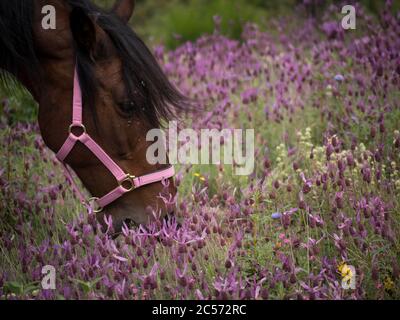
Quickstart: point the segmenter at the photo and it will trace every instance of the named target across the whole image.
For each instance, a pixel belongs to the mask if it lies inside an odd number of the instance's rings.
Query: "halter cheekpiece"
[[[173,165],[166,169],[161,170],[148,174],[137,177],[129,173],[124,172],[119,165],[114,162],[111,158],[90,136],[87,132],[82,120],[82,96],[77,71],[75,67],[74,76],[73,101],[72,116],[72,122],[69,128],[69,134],[66,140],[56,155],[57,159],[63,164],[67,177],[70,181],[74,190],[78,195],[81,201],[96,212],[100,212],[105,207],[125,194],[132,191],[137,188],[166,179],[171,178],[175,174]],[[118,183],[118,186],[102,197],[93,197],[87,200],[74,182],[71,172],[65,161],[66,158],[78,141],[87,147],[113,175]],[[80,134],[73,133],[73,129],[79,130]]]

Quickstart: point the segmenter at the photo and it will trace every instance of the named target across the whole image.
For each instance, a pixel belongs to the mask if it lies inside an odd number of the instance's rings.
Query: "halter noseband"
[[[161,181],[170,178],[175,174],[173,165],[168,168],[138,177],[123,171],[120,166],[115,163],[111,158],[90,136],[87,132],[82,120],[82,95],[76,68],[75,67],[74,76],[73,100],[72,123],[69,128],[69,134],[65,142],[56,155],[57,159],[62,163],[65,170],[67,178],[69,179],[74,190],[78,195],[81,201],[95,212],[100,212],[106,206],[119,198],[126,193],[130,192],[135,189],[152,183]],[[84,196],[77,186],[72,177],[71,171],[64,161],[78,141],[85,145],[100,161],[113,175],[118,182],[118,186],[105,195],[100,198],[93,197],[86,201]],[[71,131],[75,128],[81,129],[81,135],[76,135]]]

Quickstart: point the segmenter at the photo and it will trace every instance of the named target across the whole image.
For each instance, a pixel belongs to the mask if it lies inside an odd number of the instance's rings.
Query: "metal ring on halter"
[[[71,124],[69,127],[69,133],[73,135],[78,138],[79,137],[83,135],[84,134],[86,134],[87,130],[86,132],[86,127],[82,124]],[[76,135],[72,132],[73,128],[79,128],[83,130],[83,131],[80,135]]]
[[[98,202],[99,198],[97,197],[92,197],[90,198],[89,198],[87,202],[88,202],[88,205],[92,208],[94,213],[98,213],[102,211],[103,209],[103,207],[99,206]],[[93,206],[94,203],[97,207]]]
[[[121,187],[127,192],[129,192],[135,189],[135,186],[133,180],[136,177],[133,175],[127,174],[127,176],[122,180],[118,181],[120,187]],[[129,183],[129,187],[127,189],[123,184],[125,183]]]

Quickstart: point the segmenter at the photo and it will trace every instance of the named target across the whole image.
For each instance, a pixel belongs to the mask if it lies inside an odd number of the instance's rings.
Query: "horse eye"
[[[136,103],[135,105],[134,101],[124,101],[119,103],[118,104],[118,105],[123,112],[130,113],[135,109]]]

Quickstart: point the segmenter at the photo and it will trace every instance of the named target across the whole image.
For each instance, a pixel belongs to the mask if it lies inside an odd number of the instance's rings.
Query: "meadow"
[[[198,130],[205,128],[255,128],[255,171],[250,176],[235,176],[231,165],[177,165],[178,199],[164,199],[167,204],[177,207],[176,218],[170,221],[157,221],[148,226],[124,227],[123,234],[113,240],[111,220],[107,232],[102,232],[93,214],[88,214],[73,193],[56,158],[44,145],[32,112],[23,108],[27,102],[21,95],[5,96],[0,102],[0,299],[332,299],[400,299],[400,33],[399,12],[392,10],[388,0],[378,15],[373,15],[357,4],[357,30],[344,30],[340,24],[340,8],[331,5],[319,20],[296,15],[274,19],[266,29],[252,23],[245,24],[240,39],[228,38],[221,30],[222,18],[215,16],[213,32],[170,49],[161,45],[154,47],[154,53],[168,76],[182,92],[198,101],[198,113],[184,115],[181,125]],[[45,265],[54,265],[57,277],[55,290],[41,289],[42,269]],[[342,280],[348,276],[356,278],[355,288],[343,289]]]

